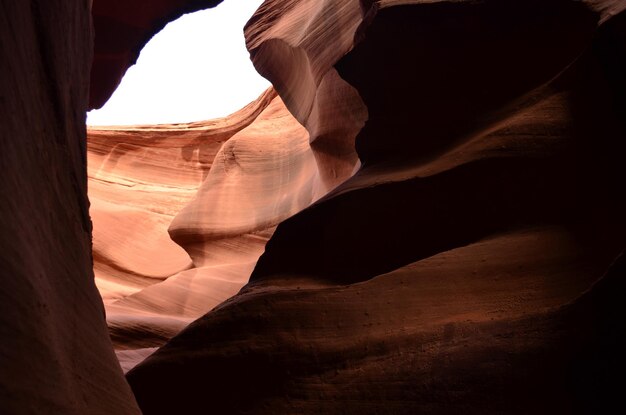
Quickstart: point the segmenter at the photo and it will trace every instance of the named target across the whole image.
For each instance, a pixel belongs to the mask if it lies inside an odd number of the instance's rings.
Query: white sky
[[[258,97],[271,84],[256,72],[250,61],[243,37],[243,27],[263,0],[226,0],[217,7],[183,16],[179,19],[170,23],[160,32],[154,36],[142,50],[136,65],[129,68],[120,85],[102,109],[88,112],[87,125],[122,125],[191,122],[226,116],[243,107]]]

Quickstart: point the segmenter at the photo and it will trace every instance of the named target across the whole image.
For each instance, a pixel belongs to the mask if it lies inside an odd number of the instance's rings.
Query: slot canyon
[[[247,106],[223,118],[176,124],[85,127],[86,111],[104,106],[151,37],[181,15],[214,7],[222,0],[0,0],[0,274],[0,414],[577,414],[623,413],[626,337],[626,0],[265,0],[243,28],[253,67],[273,85]]]

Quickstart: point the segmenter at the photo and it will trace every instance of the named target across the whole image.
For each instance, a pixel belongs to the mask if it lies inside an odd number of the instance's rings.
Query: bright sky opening
[[[128,69],[120,85],[103,108],[89,112],[87,116],[87,125],[124,125],[180,123],[204,120],[226,116],[240,109],[258,97],[271,84],[256,72],[250,60],[243,36],[243,26],[264,0],[227,0],[214,8],[186,15],[170,23],[150,40],[142,50],[136,64]]]

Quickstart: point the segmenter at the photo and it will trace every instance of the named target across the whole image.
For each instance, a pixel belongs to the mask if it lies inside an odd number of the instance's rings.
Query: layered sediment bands
[[[0,413],[139,413],[107,337],[102,303],[92,282],[86,159],[93,199],[95,273],[105,297],[110,331],[123,367],[129,369],[197,317],[241,289],[266,241],[272,237],[246,288],[185,329],[127,376],[144,413],[543,413],[624,413],[620,380],[625,370],[624,254],[625,239],[624,160],[626,93],[626,2],[619,0],[356,1],[271,0],[266,2],[247,26],[247,41],[256,67],[274,83],[285,106],[271,93],[233,118],[212,123],[92,131],[87,155],[84,124],[91,50],[90,2],[3,2],[0,17],[0,124],[2,128],[0,231]],[[92,68],[91,107],[103,104],[144,41],[171,17],[217,3],[213,1],[158,0],[149,3],[95,0],[96,57]],[[117,233],[114,222],[129,234]]]
[[[144,414],[196,410],[209,400],[215,410],[236,413],[598,413],[623,404],[614,384],[624,371],[623,256],[613,263],[626,246],[624,178],[626,39],[625,2],[564,1],[346,2],[266,2],[247,26],[248,45],[257,68],[275,83],[288,108],[311,133],[312,147],[316,152],[311,113],[333,114],[332,108],[314,104],[322,91],[342,91],[324,86],[328,75],[336,86],[344,82],[353,94],[337,93],[332,101],[370,117],[355,140],[362,163],[356,174],[310,207],[279,224],[243,291],[189,326],[127,375]],[[339,124],[341,117],[314,117]]]
[[[249,126],[277,96],[270,88],[255,101],[231,116],[221,119],[188,124],[126,127],[91,128],[88,132],[89,192],[91,204],[90,212],[94,225],[93,246],[96,280],[105,301],[122,298],[159,281],[192,267],[192,261],[187,252],[170,239],[167,230],[175,216],[194,198],[204,179],[208,176],[215,157],[224,143],[239,131]]]
[[[327,190],[331,190],[352,175],[359,159],[354,147],[354,140],[367,119],[367,110],[357,91],[340,77],[333,66],[353,46],[353,35],[361,21],[361,9],[358,2],[346,0],[319,1],[309,0],[301,2],[269,0],[262,4],[246,26],[246,42],[257,71],[271,81],[293,115],[309,131],[311,146],[317,160],[322,181]]]
[[[103,305],[94,284],[91,263],[91,225],[88,212],[85,139],[85,110],[87,106],[92,34],[90,19],[90,1],[0,1],[0,8],[0,191],[0,414],[139,414],[138,408],[113,352],[106,328]]]
[[[238,292],[247,281],[257,260],[278,223],[305,208],[326,193],[326,186],[321,183],[318,165],[309,144],[309,134],[291,115],[274,90],[270,88],[256,101],[225,119],[183,125],[131,127],[116,127],[89,130],[90,192],[94,225],[93,249],[97,282],[107,306],[107,318],[114,343],[126,368],[154,350],[196,318]]]
[[[219,258],[222,254],[231,257],[239,251],[228,246],[224,248],[213,246],[215,242],[265,231],[308,206],[323,193],[319,185],[317,166],[309,145],[307,132],[287,111],[280,98],[276,98],[249,127],[234,136],[224,144],[215,157],[214,167],[198,191],[196,197],[176,216],[169,229],[172,239],[185,248],[192,255],[195,265],[232,263],[232,258]]]

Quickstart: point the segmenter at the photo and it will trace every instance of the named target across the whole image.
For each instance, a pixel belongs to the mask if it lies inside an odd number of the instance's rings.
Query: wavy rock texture
[[[624,373],[625,321],[625,242],[624,149],[626,109],[626,3],[622,0],[487,0],[483,1],[369,0],[267,0],[246,27],[248,46],[258,71],[272,81],[281,99],[269,93],[228,119],[181,126],[118,128],[90,132],[89,153],[85,145],[84,109],[104,104],[145,41],[172,17],[218,3],[214,0],[94,1],[95,46],[89,104],[90,2],[34,2],[0,2],[0,124],[2,128],[0,231],[0,413],[139,413],[107,337],[102,302],[92,281],[86,161],[89,157],[94,223],[94,263],[119,361],[127,368],[151,354],[127,376],[143,413],[597,413],[624,412],[620,379]],[[168,341],[194,318],[219,305]],[[244,284],[254,266],[249,284],[221,305]]]
[[[236,293],[244,286],[276,225],[309,205],[327,191],[309,142],[309,134],[290,114],[274,90],[270,88],[255,102],[227,118],[191,124],[91,129],[88,133],[89,180],[92,218],[94,223],[93,246],[96,282],[105,301],[109,328],[123,368],[127,370],[194,320]]]
[[[224,142],[251,124],[277,95],[272,91],[267,91],[255,102],[230,117],[206,122],[175,125],[93,128],[88,130],[89,193],[92,204],[90,212],[94,223],[94,250],[96,278],[105,301],[119,299],[193,266],[192,260],[184,249],[170,239],[167,230],[174,217],[194,198],[202,182],[208,175],[215,158]]]
[[[311,204],[351,176],[359,162],[354,147],[354,138],[367,119],[367,112],[357,92],[332,71],[319,78],[320,88],[312,97],[310,112],[298,122],[272,90],[247,108],[223,120],[187,125],[116,127],[89,130],[89,150],[91,214],[94,224],[94,251],[96,280],[107,306],[107,318],[116,350],[126,371],[191,322],[239,291],[246,283],[276,225]]]
[[[204,179],[214,176],[223,164],[218,160],[212,175],[211,168],[223,144],[251,124],[275,101],[280,102],[273,90],[268,90],[257,100],[230,117],[204,122],[174,125],[99,128],[88,130],[89,194],[92,205],[90,211],[94,225],[93,238],[94,266],[96,283],[105,302],[110,333],[122,367],[126,371],[143,359],[193,320],[236,292],[246,283],[258,255],[259,243],[242,244],[241,249],[231,251],[240,255],[228,263],[219,263],[202,267],[196,266],[187,252],[169,238],[168,229],[175,216],[198,195],[198,190]],[[227,245],[233,238],[220,238],[218,242]],[[238,238],[246,239],[244,231]]]
[[[91,258],[91,225],[88,214],[85,136],[85,110],[87,106],[92,36],[90,17],[90,1],[2,1],[0,7],[0,195],[0,414],[138,414],[139,410],[114,354],[107,333],[102,302],[94,285]]]
[[[127,375],[143,413],[202,412],[206,409],[232,413],[599,413],[623,406],[617,382],[624,370],[624,257],[612,262],[626,246],[624,139],[626,135],[626,18],[624,1],[355,1],[291,1],[267,0],[246,27],[247,43],[258,71],[271,80],[290,111],[307,129],[317,164],[342,177],[340,165],[353,159],[352,142],[362,163],[357,173],[312,206],[278,225],[244,290],[189,326]],[[319,177],[332,188],[333,173]]]

